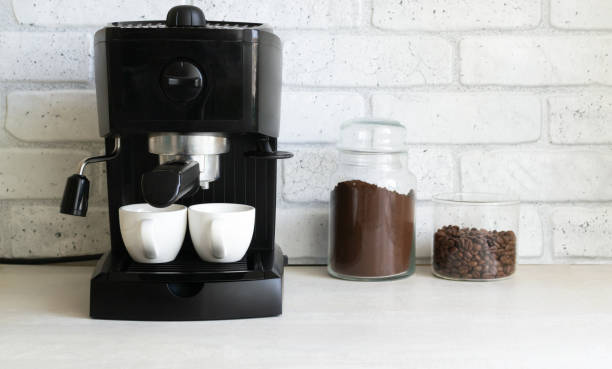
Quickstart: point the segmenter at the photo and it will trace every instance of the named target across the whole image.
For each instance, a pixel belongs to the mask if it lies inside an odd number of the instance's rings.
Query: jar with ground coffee
[[[415,234],[414,209],[416,178],[408,169],[405,147],[405,129],[398,121],[366,120],[352,120],[342,125],[338,145],[338,167],[331,179],[329,249],[328,271],[331,275],[339,278],[355,280],[378,280],[402,277],[412,274],[415,268]]]
[[[456,280],[486,281],[507,278],[515,272],[516,266],[519,213],[519,201],[506,195],[479,193],[450,193],[433,196],[434,208],[433,274],[439,277]]]

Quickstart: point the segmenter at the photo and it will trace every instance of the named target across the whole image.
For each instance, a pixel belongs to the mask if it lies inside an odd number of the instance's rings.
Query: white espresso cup
[[[187,210],[185,206],[176,204],[163,208],[156,208],[144,203],[121,206],[119,212],[120,228],[123,241],[129,254],[134,261],[142,263],[163,263],[173,261],[180,250],[185,237],[187,224]]]
[[[253,234],[255,221],[255,208],[248,205],[228,203],[207,203],[190,206],[188,210],[189,230],[194,247],[201,259],[208,262],[225,263],[239,261],[245,254],[251,242]]]

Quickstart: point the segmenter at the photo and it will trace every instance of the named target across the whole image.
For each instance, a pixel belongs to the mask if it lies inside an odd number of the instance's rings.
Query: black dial
[[[166,23],[167,27],[204,27],[206,24],[206,20],[204,14],[201,9],[195,6],[186,5],[174,6],[176,7],[171,8],[167,14]]]
[[[205,81],[202,72],[193,64],[187,61],[177,61],[170,64],[163,70],[160,83],[163,91],[170,100],[177,102],[187,102],[196,98],[201,92],[204,86]]]

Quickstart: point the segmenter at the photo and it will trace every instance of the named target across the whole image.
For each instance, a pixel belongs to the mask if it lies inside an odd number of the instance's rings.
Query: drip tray
[[[125,273],[149,274],[206,274],[229,273],[241,273],[249,271],[246,258],[237,262],[231,263],[211,263],[198,260],[176,260],[170,263],[152,264],[138,263],[130,260],[124,270]]]

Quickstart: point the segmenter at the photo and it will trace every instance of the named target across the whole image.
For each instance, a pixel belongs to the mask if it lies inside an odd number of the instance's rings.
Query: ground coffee
[[[414,227],[414,190],[407,194],[402,194],[358,180],[339,182],[331,193],[330,238],[330,266],[335,272],[346,276],[367,277],[384,277],[404,273],[409,269],[413,253],[415,232]]]
[[[501,231],[470,228],[462,228],[450,225],[438,229],[434,236],[433,268],[435,273],[447,277],[461,279],[492,279],[506,277],[514,273],[516,260],[516,234],[512,231]]]

